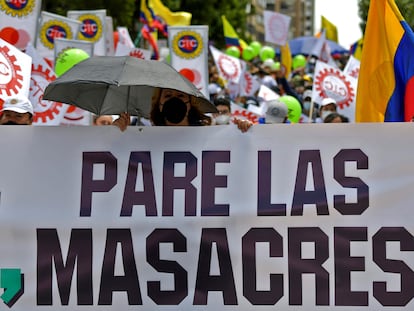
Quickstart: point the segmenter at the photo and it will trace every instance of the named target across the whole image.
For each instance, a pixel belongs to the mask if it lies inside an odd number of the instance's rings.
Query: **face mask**
[[[333,113],[333,111],[322,111],[321,116],[321,117],[323,120],[329,115]]]
[[[178,98],[174,97],[169,99],[164,103],[162,113],[164,116],[165,120],[166,120],[174,124],[177,124],[181,122],[185,117],[187,113],[187,105],[181,100]]]
[[[311,102],[309,101],[304,101],[303,104],[304,109],[309,111],[310,109]]]
[[[230,123],[230,116],[228,115],[220,115],[215,118],[215,124],[220,125],[225,125]]]

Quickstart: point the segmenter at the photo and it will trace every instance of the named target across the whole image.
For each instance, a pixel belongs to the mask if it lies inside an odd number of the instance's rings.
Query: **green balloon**
[[[264,61],[267,59],[273,59],[275,56],[275,51],[272,47],[268,46],[263,46],[260,52],[260,58],[263,62]]]
[[[88,53],[87,53],[81,49],[74,48],[70,48],[70,49],[63,50],[58,56],[55,62],[55,66],[54,68],[55,72],[58,77],[60,76],[75,65],[76,64],[90,57]]]
[[[232,56],[238,58],[240,57],[240,51],[238,47],[234,46],[231,46],[226,49],[226,54],[230,56]]]
[[[272,70],[276,70],[276,71],[281,69],[281,65],[280,62],[276,62],[272,64]]]
[[[252,47],[248,46],[247,47],[243,49],[242,54],[242,56],[243,60],[248,61],[252,60],[255,56],[255,53]]]
[[[258,56],[262,48],[262,46],[260,42],[256,41],[253,41],[248,45],[253,49],[254,53],[254,57]]]
[[[300,103],[295,97],[288,95],[282,95],[278,100],[284,103],[288,108],[288,120],[293,123],[298,123],[300,119],[302,113],[302,109]]]
[[[292,67],[294,70],[298,68],[305,67],[307,62],[305,55],[299,54],[295,56],[294,57],[292,61]]]

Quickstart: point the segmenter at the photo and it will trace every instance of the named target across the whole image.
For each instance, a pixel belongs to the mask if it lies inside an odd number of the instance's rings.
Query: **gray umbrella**
[[[116,57],[104,56],[95,56],[87,59],[75,65],[61,76],[47,86],[43,95],[43,99],[70,104],[99,115],[113,115],[128,112],[132,115],[149,118],[151,106],[151,99],[155,88],[167,88],[181,91],[197,98],[202,112],[217,112],[215,106],[188,80],[168,64],[153,60],[144,60],[129,56]]]

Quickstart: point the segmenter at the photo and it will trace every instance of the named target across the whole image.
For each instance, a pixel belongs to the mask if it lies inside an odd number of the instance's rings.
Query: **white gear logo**
[[[323,98],[330,97],[336,100],[338,105],[340,109],[344,109],[345,105],[349,107],[353,100],[355,96],[351,83],[347,80],[345,75],[338,70],[331,69],[326,69],[321,70],[315,80],[315,85],[320,97]]]
[[[16,62],[17,58],[9,53],[10,49],[6,46],[2,46],[0,49],[0,95],[10,96],[14,94],[17,94],[22,87],[23,77],[21,74],[21,68]]]
[[[43,68],[42,64],[36,67],[32,66],[32,74],[30,92],[32,96],[37,99],[37,103],[34,105],[36,109],[34,114],[33,121],[35,123],[40,123],[42,124],[47,123],[48,120],[54,120],[57,115],[61,112],[63,108],[63,104],[61,103],[51,101],[43,100],[44,86],[56,79],[56,75],[48,68]]]
[[[220,55],[218,59],[218,63],[220,70],[225,78],[228,80],[232,80],[236,78],[239,74],[239,71],[236,63],[231,58],[226,55]]]

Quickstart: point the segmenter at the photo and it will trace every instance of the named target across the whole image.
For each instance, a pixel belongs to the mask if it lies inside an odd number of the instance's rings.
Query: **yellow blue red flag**
[[[321,18],[321,26],[322,30],[325,30],[326,38],[335,42],[338,42],[338,33],[337,28],[335,25],[322,15]]]
[[[188,12],[171,12],[169,8],[164,5],[161,1],[162,0],[149,0],[149,6],[153,11],[155,15],[159,17],[169,26],[187,26],[191,24],[191,22],[192,14]]]
[[[280,47],[281,57],[281,63],[285,70],[285,72],[284,73],[286,78],[289,78],[291,73],[292,63],[292,57],[290,49],[289,44],[287,41],[285,45]]]
[[[140,12],[139,19],[140,17],[140,22],[146,25],[151,25],[152,23],[153,18],[151,10],[148,8],[147,1],[145,0],[141,0],[140,7]]]
[[[371,0],[369,9],[362,53],[358,85],[356,107],[356,122],[391,122],[410,121],[414,115],[414,33],[401,14],[394,0]]]
[[[243,40],[239,38],[239,37],[232,26],[224,15],[221,16],[222,19],[225,43],[226,47],[235,46],[239,47],[241,50],[247,47],[247,43]]]
[[[360,39],[352,44],[350,48],[350,54],[354,56],[353,57],[359,60],[361,60],[362,53],[363,39],[364,38],[360,38]]]

